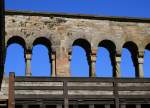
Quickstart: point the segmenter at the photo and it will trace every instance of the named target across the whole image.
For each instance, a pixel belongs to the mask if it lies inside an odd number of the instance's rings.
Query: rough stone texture
[[[132,42],[136,44],[138,48],[138,55],[143,56],[145,48],[150,42],[150,20],[135,19],[131,20],[127,18],[116,18],[98,17],[86,16],[88,17],[66,15],[40,14],[19,14],[16,12],[9,14],[6,13],[5,20],[5,47],[14,42],[17,42],[23,46],[25,50],[25,53],[32,50],[33,47],[40,37],[40,39],[42,44],[45,44],[52,52],[56,52],[56,76],[62,77],[66,77],[70,76],[69,66],[70,62],[70,57],[69,53],[71,52],[73,43],[79,39],[83,39],[87,41],[91,46],[91,52],[96,52],[98,48],[99,43],[104,40],[108,40],[115,44],[116,50],[117,55],[121,55],[122,48],[124,44],[128,42]],[[2,85],[0,93],[0,98],[8,98],[8,80],[4,78]],[[139,91],[133,91],[135,92],[127,91],[119,91],[119,93],[124,95],[128,94],[133,95],[141,93],[141,94],[149,94],[149,92]],[[75,94],[79,95],[83,93],[93,95],[92,91],[83,92],[85,91],[69,91],[69,94]],[[98,95],[105,94],[112,95],[113,92],[96,91],[95,93]],[[92,85],[98,86],[96,85],[103,86],[112,86],[112,83],[96,83]],[[121,86],[140,86],[144,84],[142,83],[136,85],[131,83],[132,84],[124,84],[120,83]],[[78,84],[73,84],[75,85],[88,86],[88,84]],[[33,84],[28,84],[32,86],[41,85],[37,83]],[[39,91],[35,91],[36,94],[40,93],[42,94],[45,92]],[[40,84],[43,86],[46,84]],[[17,93],[23,93],[21,91]],[[33,93],[30,90],[29,93]],[[26,85],[25,83],[22,84]],[[49,84],[52,85],[54,84]],[[150,84],[145,84],[148,85]]]
[[[8,99],[8,78],[3,78],[0,92],[0,99]]]
[[[9,15],[9,14],[5,16],[6,28],[5,45],[7,46],[8,41],[12,38],[16,36],[18,36],[24,40],[25,42],[25,51],[30,50],[32,50],[33,46],[33,44],[37,38],[43,37],[48,40],[51,44],[52,45],[48,44],[50,48],[51,46],[52,52],[56,52],[56,75],[59,76],[70,76],[69,65],[69,57],[68,53],[71,52],[72,46],[75,40],[80,39],[85,39],[91,46],[91,50],[93,51],[97,50],[98,46],[98,44],[104,40],[109,40],[113,42],[115,44],[116,48],[116,54],[121,55],[122,48],[125,43],[130,41],[135,43],[137,45],[139,52],[140,55],[143,55],[146,45],[148,45],[150,41],[150,23],[146,23],[141,21],[136,22],[128,21],[122,21],[115,19],[117,20],[101,19],[95,19],[81,18],[83,17],[78,18],[74,17],[56,16],[49,14],[45,16],[32,15],[16,15],[13,13],[14,15]]]

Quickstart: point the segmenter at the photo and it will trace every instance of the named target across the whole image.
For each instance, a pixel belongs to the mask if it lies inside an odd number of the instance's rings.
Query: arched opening
[[[150,77],[150,71],[149,73],[150,67],[150,44],[148,44],[145,49],[144,54],[144,66],[143,64],[144,68],[144,77]]]
[[[87,41],[83,39],[77,39],[79,40],[75,40],[72,46],[72,52],[71,67],[71,76],[74,77],[87,77],[91,76],[91,65],[90,61],[91,61],[90,59],[91,47],[88,41]]]
[[[138,52],[138,48],[136,44],[132,42],[128,42],[124,44],[123,47],[122,51],[121,64],[121,77],[137,77],[139,76],[138,63],[138,58],[137,60]]]
[[[32,76],[51,76],[52,72],[51,70],[52,70],[51,55],[51,44],[49,40],[45,38],[41,37],[43,38],[38,38],[34,41],[33,46],[32,53],[31,68]]]
[[[96,76],[99,77],[109,77],[116,76],[115,73],[115,61],[116,47],[114,43],[112,41],[108,40],[103,40],[103,41],[99,43],[98,48],[96,63]]]
[[[7,43],[7,46],[6,57],[4,71],[5,72],[5,76],[9,76],[10,71],[11,72],[15,72],[15,75],[18,76],[25,76],[25,63],[24,54],[25,46],[25,42],[22,38],[18,36],[13,36],[15,37],[10,38]]]

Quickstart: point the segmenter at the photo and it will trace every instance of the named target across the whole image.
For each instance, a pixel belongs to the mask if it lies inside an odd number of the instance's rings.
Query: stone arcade
[[[10,44],[15,43],[21,44],[24,49],[26,64],[26,76],[22,77],[15,76],[14,72],[10,74],[9,78],[3,77],[4,71],[1,72],[1,76],[0,107],[5,108],[7,107],[7,101],[8,103],[8,108],[31,108],[48,108],[52,107],[63,108],[79,107],[100,108],[150,108],[150,79],[146,78],[143,78],[144,73],[143,69],[143,65],[144,49],[150,49],[150,19],[135,18],[117,17],[98,16],[84,15],[76,15],[53,13],[42,13],[14,11],[5,11],[5,30],[4,34],[4,27],[2,22],[1,25],[1,35],[3,35],[3,41],[1,41],[1,49],[3,49],[3,54],[5,54],[5,50]],[[32,73],[30,68],[32,52],[32,47],[38,44],[43,44],[48,48],[49,52],[49,56],[51,63],[51,77],[32,77]],[[72,46],[78,45],[85,49],[89,66],[89,78],[75,78],[71,77],[70,72],[70,65]],[[112,78],[97,78],[95,75],[95,69],[96,55],[98,46],[102,46],[108,49],[110,56],[113,68],[113,74]],[[136,72],[136,78],[120,78],[120,72],[121,52],[122,48],[127,48],[131,52],[134,65]],[[0,55],[4,58],[1,60],[1,66],[3,71],[4,59],[5,55]],[[0,20],[4,19],[3,15]]]

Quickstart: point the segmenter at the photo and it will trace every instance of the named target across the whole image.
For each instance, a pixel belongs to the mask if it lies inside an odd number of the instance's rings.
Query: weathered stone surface
[[[144,52],[146,45],[149,44],[150,40],[150,23],[141,22],[139,21],[137,22],[125,20],[125,21],[115,20],[109,20],[108,18],[104,19],[100,19],[82,18],[83,17],[78,18],[74,17],[58,16],[54,16],[50,14],[45,16],[39,15],[27,15],[15,15],[15,13],[12,14],[14,15],[9,15],[9,14],[5,16],[5,22],[6,29],[5,44],[7,47],[7,43],[11,37],[17,36],[21,37],[25,42],[25,50],[32,50],[33,44],[37,38],[44,37],[44,38],[49,40],[51,44],[48,45],[52,48],[52,52],[56,52],[56,75],[59,76],[66,77],[70,76],[69,69],[70,66],[69,57],[68,53],[71,52],[72,46],[75,40],[79,39],[83,39],[87,40],[90,44],[91,46],[91,50],[96,50],[98,49],[98,45],[101,41],[105,40],[109,40],[113,42],[115,44],[116,48],[116,54],[121,55],[122,48],[125,43],[130,41],[135,43],[137,45],[139,52],[140,56]]]
[[[0,92],[0,99],[8,99],[8,79],[7,78],[3,78]]]
[[[34,13],[30,14],[18,14],[16,11],[8,15],[6,11],[5,22],[5,44],[6,48],[11,42],[16,42],[15,39],[19,39],[17,42],[20,41],[19,43],[22,44],[25,49],[25,53],[29,51],[30,52],[38,39],[41,38],[49,41],[44,41],[40,43],[47,45],[46,46],[54,53],[56,53],[56,60],[54,59],[56,63],[56,77],[70,77],[70,72],[69,68],[71,55],[70,55],[72,48],[74,42],[79,39],[83,39],[87,41],[91,45],[90,52],[95,54],[98,48],[98,44],[104,40],[110,40],[115,45],[116,49],[116,55],[121,55],[123,45],[128,42],[132,42],[136,44],[138,49],[138,55],[143,56],[145,48],[150,42],[150,20],[138,19],[119,18],[98,17],[90,16],[85,17],[73,15],[73,16],[69,15],[39,14],[39,15]],[[69,91],[69,94],[74,94],[78,95],[83,94],[88,95],[86,94],[92,95],[97,94],[95,95],[100,95],[104,94],[113,95],[113,91],[94,91],[96,92],[77,90],[79,91]],[[26,85],[31,86],[62,86],[62,83],[58,82],[48,83],[47,82],[41,83],[39,82],[35,83],[25,82],[20,83],[15,83],[16,86]],[[7,99],[8,97],[8,79],[3,78],[3,81],[0,93],[0,98]],[[15,91],[16,94],[26,93],[33,94],[31,93],[38,94],[55,94],[59,93],[62,94],[62,91],[40,91],[36,90],[34,91]],[[119,91],[119,94],[124,95],[149,94],[149,91],[145,92],[146,91]],[[149,86],[149,83],[119,83],[119,87],[134,86]],[[75,83],[70,82],[67,86],[91,86],[91,83]],[[111,83],[92,83],[94,87],[95,86],[102,86],[111,87],[114,85]],[[108,46],[111,47],[113,46]]]

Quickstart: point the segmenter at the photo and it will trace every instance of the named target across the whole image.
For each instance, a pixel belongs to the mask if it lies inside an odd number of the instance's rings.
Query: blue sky
[[[6,1],[5,6],[6,9],[11,10],[24,10],[29,11],[56,12],[62,12],[66,13],[91,14],[107,16],[118,16],[139,17],[150,18],[150,0],[4,0]],[[5,65],[5,71],[7,75],[10,71],[15,71],[17,76],[18,75],[24,75],[25,71],[25,64],[23,48],[17,44],[13,44],[8,47]],[[32,63],[31,61],[32,71],[32,75],[35,76],[41,75],[42,76],[49,76],[50,74],[50,67],[48,55],[48,51],[46,47],[42,45],[38,45],[33,48]],[[89,75],[88,72],[88,66],[84,51],[81,47],[77,46],[72,47],[73,55],[71,65],[71,70],[72,76],[83,76],[85,77]],[[112,75],[112,67],[110,61],[109,55],[110,55],[107,49],[100,47],[102,48],[99,48],[97,53],[96,70],[96,75],[99,77],[111,77]],[[121,73],[122,77],[134,77],[135,73],[135,72],[131,58],[131,54],[130,53],[127,49],[123,48],[122,52]],[[144,62],[145,77],[150,77],[150,72],[147,72],[150,70],[149,66],[150,62],[150,52],[146,49],[145,54]]]

